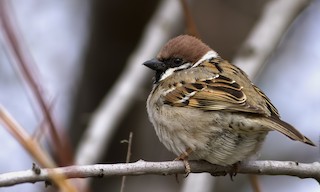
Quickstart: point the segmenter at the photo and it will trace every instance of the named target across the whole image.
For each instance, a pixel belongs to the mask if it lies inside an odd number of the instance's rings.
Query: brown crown
[[[196,63],[199,59],[209,51],[211,50],[211,48],[197,38],[187,35],[181,35],[179,36],[174,38],[168,41],[164,46],[159,53],[157,57],[157,59],[161,60],[165,60],[171,58],[180,58],[184,60],[192,63]]]

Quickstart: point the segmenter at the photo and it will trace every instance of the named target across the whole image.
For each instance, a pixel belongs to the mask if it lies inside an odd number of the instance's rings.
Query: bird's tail
[[[296,140],[307,144],[312,146],[316,146],[311,140],[302,134],[296,129],[291,125],[283,121],[276,117],[272,116],[265,119],[267,124],[269,124],[269,126],[268,127],[274,130],[278,131],[283,134],[292,139],[292,140]]]

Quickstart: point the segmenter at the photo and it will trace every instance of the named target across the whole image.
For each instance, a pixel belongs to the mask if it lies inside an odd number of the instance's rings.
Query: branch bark
[[[52,171],[63,174],[67,179],[74,178],[100,177],[144,175],[162,175],[183,174],[185,170],[183,162],[179,161],[155,162],[148,162],[141,160],[133,163],[103,164],[75,166],[71,166],[49,169],[38,169],[36,173],[33,169],[29,170],[0,174],[0,187],[9,186],[25,183],[33,183],[43,181],[49,181]],[[251,161],[242,163],[239,167],[238,173],[245,174],[270,175],[285,175],[298,177],[303,179],[306,178],[312,178],[316,180],[320,183],[320,162],[308,163],[303,163],[288,161]],[[214,176],[224,176],[234,168],[230,167],[226,167],[215,165],[202,161],[190,161],[190,164],[192,173],[201,173],[206,172],[211,174]]]

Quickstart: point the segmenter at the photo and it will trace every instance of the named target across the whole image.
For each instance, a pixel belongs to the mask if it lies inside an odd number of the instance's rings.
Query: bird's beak
[[[143,65],[144,65],[149,68],[156,71],[164,71],[166,69],[166,65],[162,62],[155,58],[150,60],[149,60],[143,63]]]

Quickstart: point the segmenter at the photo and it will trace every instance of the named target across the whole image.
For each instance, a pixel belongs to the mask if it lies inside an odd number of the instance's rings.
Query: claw
[[[191,165],[190,167],[189,161],[184,159],[185,160],[179,159],[176,158],[174,161],[179,161],[177,160],[182,161],[183,161],[185,168],[185,175],[184,176],[185,178],[188,177],[188,176],[191,172]],[[175,176],[177,183],[179,183],[178,174],[175,174]]]
[[[185,152],[181,154],[176,158],[175,157],[174,161],[183,161],[185,168],[185,177],[187,177],[191,172],[191,167],[188,161],[188,159],[187,161],[189,155],[192,151],[189,147]],[[178,176],[179,175],[175,174],[176,179],[179,184]]]
[[[191,172],[191,168],[189,163],[188,160],[183,160],[183,162],[185,166],[185,178],[188,177],[188,176]]]
[[[230,178],[233,182],[233,176],[234,178],[237,174],[239,170],[239,167],[241,163],[240,161],[238,162],[233,164],[229,172],[228,173],[230,177]]]

